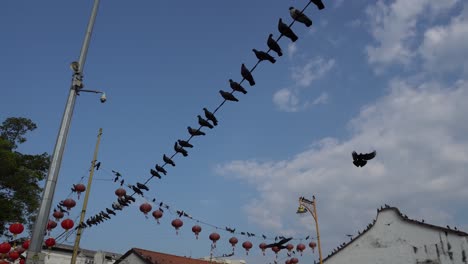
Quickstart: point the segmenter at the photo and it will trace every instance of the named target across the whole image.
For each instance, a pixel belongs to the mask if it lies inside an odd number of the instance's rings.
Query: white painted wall
[[[364,263],[375,264],[455,264],[468,264],[468,237],[429,228],[419,224],[404,221],[394,209],[385,209],[379,213],[376,222],[368,231],[326,260],[326,264],[360,264]]]

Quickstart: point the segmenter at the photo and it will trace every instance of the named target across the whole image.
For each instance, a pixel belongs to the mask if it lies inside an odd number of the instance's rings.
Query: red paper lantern
[[[9,264],[9,262],[5,260],[0,259],[0,264]]]
[[[285,261],[285,264],[291,264],[291,261],[289,259]]]
[[[9,231],[15,236],[23,232],[24,230],[24,226],[20,223],[13,223],[15,224],[11,224],[9,228]]]
[[[25,264],[26,262],[27,261],[23,258],[21,258],[19,262],[19,264]]]
[[[45,245],[49,248],[53,247],[56,243],[55,239],[53,238],[49,238],[45,240]]]
[[[220,238],[220,235],[218,233],[214,232],[210,234],[209,238],[212,242],[214,249],[216,246],[216,240],[217,242]]]
[[[259,243],[259,247],[262,251],[263,256],[265,256],[265,252],[267,244],[263,242],[260,244]]]
[[[51,220],[49,220],[47,226],[47,230],[51,231],[53,229],[57,226],[57,223],[55,221]]]
[[[63,207],[64,205],[67,209],[68,210],[69,210],[75,206],[76,204],[76,203],[73,199],[69,198],[63,201]]]
[[[115,194],[119,197],[125,196],[126,194],[126,190],[122,188],[118,188],[115,192]]]
[[[278,246],[274,246],[273,248],[272,246],[272,251],[276,254],[281,250]]]
[[[22,247],[16,247],[16,251],[20,254],[21,254],[27,250]]]
[[[19,258],[20,254],[16,251],[10,251],[8,255],[8,257],[14,261],[15,260]]]
[[[69,219],[66,219],[62,221],[61,224],[62,228],[63,228],[67,231],[72,228],[73,228],[74,224],[73,220]]]
[[[160,223],[159,220],[163,215],[163,212],[159,210],[154,210],[152,214],[153,216],[156,220],[158,224]]]
[[[287,248],[288,252],[290,252],[294,249],[294,245],[290,243],[286,245],[286,250]]]
[[[141,204],[139,209],[141,209],[139,210],[145,214],[145,215],[152,210],[152,206],[148,203],[144,203],[142,204]]]
[[[238,239],[236,237],[232,237],[229,239],[229,242],[232,246],[234,251],[235,246],[238,242]]]
[[[244,243],[243,241],[242,247],[246,250],[246,254],[247,256],[250,249],[251,249],[253,245],[252,244],[250,241],[246,241]]]
[[[299,261],[298,259],[294,257],[294,258],[291,259],[291,264],[295,264],[300,262]]]
[[[78,199],[80,198],[80,194],[86,190],[86,189],[85,185],[80,183],[81,184],[74,185],[74,189],[77,193],[78,197]]]
[[[309,245],[310,248],[311,246],[313,253],[316,246],[316,243],[314,242],[310,242]]]
[[[307,247],[303,244],[301,243],[299,244],[298,244],[296,248],[298,252],[299,251],[301,253],[301,257],[303,252],[306,248]]]
[[[30,244],[30,240],[27,240],[23,242],[22,246],[26,251],[28,249]]]
[[[197,240],[198,238],[198,236],[202,229],[199,225],[194,225],[192,228],[192,232],[194,232],[196,237]]]
[[[64,213],[60,211],[54,211],[53,216],[56,220],[57,221],[58,221],[62,218],[64,217]]]
[[[3,242],[5,243],[1,243],[0,246],[0,254],[4,254],[8,253],[11,249],[11,245],[7,242]]]
[[[183,226],[183,222],[182,220],[177,218],[178,219],[174,219],[171,223],[172,225],[176,230],[176,234],[178,234],[178,232],[179,228]]]

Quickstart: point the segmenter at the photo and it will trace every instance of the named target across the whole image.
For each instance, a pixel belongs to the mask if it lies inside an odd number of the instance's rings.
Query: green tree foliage
[[[20,222],[31,228],[35,215],[40,204],[40,195],[43,192],[39,182],[45,179],[49,166],[50,156],[46,153],[35,155],[30,155],[21,153],[16,150],[19,144],[26,142],[26,133],[37,128],[36,124],[29,119],[10,117],[5,120],[0,127],[0,236],[8,234],[8,223],[15,222]]]

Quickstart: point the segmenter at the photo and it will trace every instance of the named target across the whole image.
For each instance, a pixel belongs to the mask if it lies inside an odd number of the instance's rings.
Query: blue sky
[[[462,1],[325,1],[326,9],[320,11],[312,4],[305,12],[314,22],[311,29],[296,23],[292,28],[300,38],[295,44],[283,37],[279,43],[285,54],[274,65],[263,61],[253,73],[257,84],[251,88],[246,82],[247,95],[236,94],[240,102],[227,102],[217,114],[219,125],[205,136],[195,138],[188,157],[176,156],[176,164],[162,180],[151,180],[148,196],[187,212],[196,218],[222,227],[228,226],[258,234],[281,234],[302,237],[314,234],[312,217],[295,215],[298,196],[317,196],[324,256],[348,238],[344,234],[355,234],[375,218],[377,208],[386,203],[396,206],[410,217],[438,225],[468,229],[466,212],[468,148],[467,104],[468,6]],[[136,4],[116,0],[101,2],[84,72],[85,89],[104,90],[109,100],[103,105],[94,94],[83,94],[78,97],[55,196],[56,203],[68,196],[71,185],[87,175],[99,127],[104,129],[98,158],[103,168],[96,172],[87,216],[92,215],[109,206],[115,199],[111,169],[120,171],[128,182],[145,181],[155,163],[162,163],[162,154],[172,154],[175,140],[188,137],[186,126],[197,126],[197,114],[203,114],[202,108],[214,109],[222,100],[217,90],[229,90],[229,79],[240,81],[240,67],[243,62],[250,68],[257,62],[251,48],[267,51],[266,42],[269,32],[278,37],[277,24],[280,17],[290,23],[289,6],[304,7],[308,1],[205,1],[201,3],[188,1],[143,1]],[[3,37],[0,46],[0,75],[3,87],[0,99],[0,120],[14,115],[31,118],[38,126],[19,150],[30,153],[52,152],[71,80],[70,62],[78,58],[93,1],[65,2],[6,1],[0,7],[0,31]],[[178,237],[170,225],[175,216],[166,214],[158,225],[138,212],[140,201],[109,221],[84,233],[81,247],[123,253],[133,247],[195,257],[209,256],[209,234],[214,229],[204,225],[200,240],[195,240],[190,228],[195,223],[187,219]],[[234,258],[243,258],[253,263],[267,263],[273,260],[272,253],[263,258],[258,249],[261,239],[250,238],[255,247],[248,257],[240,249]],[[377,158],[361,169],[353,167],[350,152],[365,152],[377,149]],[[218,255],[231,252],[227,240],[232,235],[221,230],[217,250]],[[301,260],[317,259],[309,250]],[[71,217],[78,217],[81,200]]]

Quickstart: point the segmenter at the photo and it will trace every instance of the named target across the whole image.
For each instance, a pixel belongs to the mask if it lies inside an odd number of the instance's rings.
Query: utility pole
[[[316,206],[316,201],[315,196],[313,196],[313,200],[311,201],[303,197],[299,197],[299,207],[297,211],[298,214],[301,214],[306,212],[306,211],[310,212],[315,222],[317,238],[318,249],[319,253],[319,263],[322,264],[322,255],[320,237],[318,221]],[[312,208],[308,207],[312,205]]]
[[[86,57],[99,4],[99,0],[94,0],[94,4],[87,28],[79,59],[78,66],[73,76],[72,83],[66,105],[63,115],[59,132],[57,138],[50,166],[48,172],[47,179],[43,193],[40,208],[34,226],[30,245],[27,256],[26,264],[39,263],[44,263],[44,256],[41,252],[43,244],[46,227],[48,222],[53,199],[61,164],[65,146],[72,117],[77,94],[82,87],[82,74],[86,59]]]
[[[71,264],[76,264],[76,263],[79,247],[82,232],[82,228],[81,226],[84,221],[85,216],[90,192],[91,188],[92,181],[96,165],[97,158],[99,146],[101,138],[102,132],[102,128],[100,128],[99,131],[93,158],[91,165],[90,172],[88,180],[87,187],[80,217],[80,220],[77,227],[77,232],[74,245],[73,253],[71,261]]]

